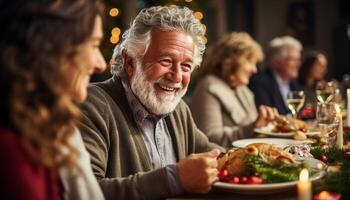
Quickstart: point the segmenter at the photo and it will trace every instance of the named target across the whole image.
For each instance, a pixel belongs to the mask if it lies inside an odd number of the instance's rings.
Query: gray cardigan
[[[142,139],[142,133],[137,126],[127,102],[126,96],[119,79],[115,76],[107,81],[90,86],[87,100],[82,106],[82,117],[80,125],[80,130],[87,149],[91,155],[92,168],[98,180],[105,195],[106,199],[158,199],[170,196],[170,189],[167,180],[165,168],[153,169],[148,155],[146,147]],[[208,138],[198,129],[194,123],[189,109],[183,101],[176,107],[175,111],[165,118],[173,143],[176,155],[178,161],[185,158],[188,154],[208,151],[214,148],[219,148],[214,144],[208,142]]]
[[[228,148],[232,146],[232,141],[253,136],[254,123],[258,115],[254,100],[254,96],[247,86],[243,85],[232,90],[229,85],[219,78],[213,75],[207,75],[198,82],[192,96],[190,107],[195,121],[199,128],[205,133],[206,133],[210,141]]]

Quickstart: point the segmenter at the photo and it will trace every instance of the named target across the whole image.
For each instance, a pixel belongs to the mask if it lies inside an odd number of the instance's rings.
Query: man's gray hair
[[[269,60],[276,58],[284,58],[288,55],[286,53],[287,49],[292,48],[297,50],[300,51],[302,50],[302,44],[296,39],[290,36],[284,36],[282,37],[277,37],[270,41],[269,46],[269,53],[268,51]]]
[[[193,63],[194,67],[199,66],[202,60],[202,56],[205,50],[205,43],[203,38],[205,33],[202,25],[199,20],[195,18],[193,11],[184,6],[184,8],[176,7],[157,6],[148,8],[142,9],[136,17],[128,30],[124,32],[121,43],[116,46],[113,53],[111,72],[113,74],[120,72],[123,68],[124,62],[122,54],[124,52],[136,60],[134,62],[141,62],[149,46],[151,37],[151,32],[152,28],[159,28],[163,30],[170,30],[182,32],[190,35],[193,39],[195,45],[194,50],[194,56]]]

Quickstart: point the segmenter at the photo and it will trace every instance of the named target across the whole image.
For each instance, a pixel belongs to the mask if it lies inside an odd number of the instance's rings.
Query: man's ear
[[[129,79],[131,78],[133,74],[135,69],[134,62],[133,58],[126,53],[124,52],[122,53],[124,61],[124,65],[125,71]]]

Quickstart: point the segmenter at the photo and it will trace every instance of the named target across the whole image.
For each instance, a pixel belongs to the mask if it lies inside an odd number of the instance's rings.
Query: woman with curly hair
[[[75,127],[75,123],[79,116],[78,104],[85,99],[90,76],[94,73],[103,71],[106,67],[105,61],[99,49],[99,45],[102,38],[102,4],[95,0],[30,0],[0,2],[0,96],[0,171],[1,199],[104,199],[101,191],[91,169],[89,157],[81,138]]]
[[[227,148],[231,147],[232,141],[243,138],[253,137],[253,129],[265,126],[268,121],[272,120],[277,113],[276,109],[266,106],[260,106],[257,112],[254,100],[254,96],[247,86],[250,78],[257,71],[256,64],[263,60],[263,53],[260,46],[249,34],[242,32],[234,32],[223,37],[208,49],[208,53],[204,59],[203,64],[200,70],[200,79],[193,93],[190,106],[195,121],[199,128],[208,136],[209,140]]]

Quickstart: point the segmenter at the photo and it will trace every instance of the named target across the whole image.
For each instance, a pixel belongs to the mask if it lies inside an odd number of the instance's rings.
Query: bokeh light
[[[110,8],[109,14],[110,16],[115,17],[119,14],[119,10],[116,8],[112,8],[111,10]]]

